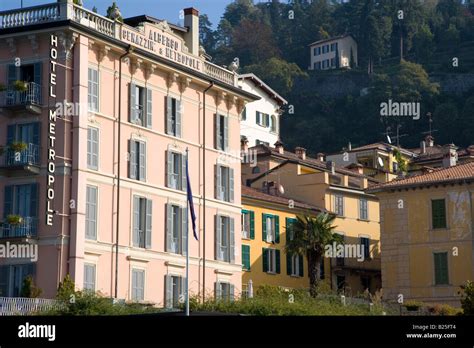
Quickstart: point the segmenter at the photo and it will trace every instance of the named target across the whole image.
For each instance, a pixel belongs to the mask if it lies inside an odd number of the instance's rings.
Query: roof
[[[428,162],[440,160],[443,158],[443,146],[439,145],[434,145],[432,146],[426,146],[425,153],[421,153],[421,148],[410,149],[414,152],[418,154],[417,158],[413,161],[416,163],[424,162]],[[462,148],[457,150],[458,158],[464,157],[468,157],[472,156],[474,159],[474,145],[471,145],[467,148]]]
[[[401,179],[396,179],[390,182],[373,186],[367,192],[379,192],[391,189],[395,189],[413,187],[417,187],[435,184],[440,184],[467,181],[474,181],[474,162],[468,162],[470,163],[461,164],[456,166],[445,168],[438,168],[428,173],[416,175]]]
[[[162,22],[165,20],[158,19],[154,17],[146,15],[138,15],[140,16],[129,17],[124,19],[124,23],[131,26],[135,27],[139,25],[139,24],[143,22],[147,22],[157,24]],[[190,30],[186,27],[182,27],[168,22],[169,27],[173,29],[174,30],[180,31],[184,33],[188,32]]]
[[[287,160],[315,168],[320,170],[327,171],[331,171],[327,167],[326,162],[315,159],[307,156],[304,160],[300,158],[297,154],[284,150],[283,155],[276,149],[269,146],[262,144],[257,145],[250,149],[257,149],[257,155],[269,155]],[[362,178],[366,178],[370,181],[379,182],[372,178],[362,174],[357,173],[348,169],[336,165],[335,170],[336,173]],[[257,176],[254,180],[258,179],[266,173],[262,173],[261,175]]]
[[[322,44],[322,43],[334,41],[342,39],[347,37],[351,37],[354,41],[356,41],[354,37],[350,34],[343,34],[345,35],[341,35],[333,37],[326,39],[319,40],[312,43],[307,46],[312,46],[318,44]]]
[[[294,207],[302,209],[313,210],[321,212],[326,211],[325,209],[316,206],[289,198],[285,197],[277,196],[262,192],[262,191],[246,186],[242,186],[242,197],[264,201],[272,203],[284,205],[284,206],[288,207],[289,201],[291,199],[294,203]]]
[[[288,104],[288,102],[281,96],[269,86],[254,74],[252,73],[248,73],[246,74],[242,74],[238,76],[239,80],[248,80],[252,81],[255,85],[261,89],[268,95],[272,98],[277,101],[280,106]]]
[[[390,151],[394,149],[398,149],[401,153],[411,156],[416,156],[415,152],[412,151],[407,149],[399,148],[395,145],[383,142],[378,142],[370,144],[369,144],[353,148],[349,151],[346,152],[356,152],[368,150],[376,149],[384,151]]]

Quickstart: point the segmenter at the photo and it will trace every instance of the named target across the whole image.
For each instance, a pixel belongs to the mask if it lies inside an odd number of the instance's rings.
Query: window
[[[227,301],[233,301],[234,299],[234,287],[232,284],[224,282],[216,282],[215,285],[215,294],[216,300]]]
[[[262,141],[258,139],[256,141],[256,145],[258,145],[263,144],[261,145],[269,146],[269,142]]]
[[[144,181],[146,180],[146,146],[145,142],[133,140],[129,140],[129,178]]]
[[[331,63],[331,67],[335,67],[336,65],[336,58],[331,58],[330,65]]]
[[[234,171],[232,168],[226,167],[219,165],[215,165],[215,198],[219,200],[230,202],[234,202]]]
[[[291,276],[294,276],[303,277],[304,273],[303,268],[303,257],[302,255],[294,254],[287,254],[287,274]]]
[[[186,240],[187,236],[186,231],[186,208],[184,208],[174,204],[166,204],[166,246],[167,252],[171,252],[177,254],[186,254]]]
[[[278,243],[280,242],[279,233],[279,216],[275,215],[267,214],[262,214],[262,237],[263,241],[265,241],[269,243]]]
[[[359,219],[364,220],[368,220],[368,204],[367,199],[365,199],[361,198],[360,200],[359,198]]]
[[[254,223],[255,225],[254,213],[253,211],[243,210],[242,211],[241,219],[242,231],[242,238],[247,239],[254,239]]]
[[[263,272],[270,273],[279,274],[280,272],[280,250],[273,249],[263,248]]]
[[[165,286],[166,290],[165,295],[165,302],[167,308],[178,308],[180,303],[182,300],[185,293],[185,277],[174,275],[165,275]]]
[[[131,82],[130,87],[130,107],[129,120],[130,122],[144,127],[151,128],[152,124],[152,90],[137,85]]]
[[[341,267],[343,267],[345,263],[344,261],[345,259],[345,255],[343,255],[339,257],[336,256],[336,266]],[[344,244],[345,238],[346,237],[342,234],[340,233],[336,233],[341,236],[342,240],[342,244]]]
[[[219,150],[226,151],[228,147],[229,136],[228,125],[228,118],[223,115],[215,114],[215,148]]]
[[[431,201],[432,209],[432,225],[433,229],[445,228],[447,227],[446,214],[446,210],[445,199],[437,199]]]
[[[321,70],[321,61],[317,62],[315,64],[315,69],[317,70]]]
[[[181,101],[177,99],[170,97],[166,97],[166,133],[173,136],[177,137],[181,137],[182,131],[182,108]]]
[[[36,272],[36,263],[27,263],[29,264],[10,265],[6,265],[0,266],[0,290],[1,296],[6,297],[20,297],[23,286],[24,279],[29,275],[35,278]]]
[[[344,216],[344,197],[341,195],[335,195],[334,198],[334,210],[336,214],[340,216]]]
[[[268,127],[270,124],[270,115],[268,114],[257,111],[256,112],[256,123],[261,126],[266,127]]]
[[[99,130],[96,128],[92,127],[88,127],[87,134],[87,165],[89,169],[98,170],[98,162],[99,142]]]
[[[136,269],[132,269],[132,301],[138,302],[139,301],[143,301],[144,299],[144,295],[145,275],[145,271],[143,270]]]
[[[22,104],[26,102],[36,104],[41,104],[42,69],[42,62],[38,62],[33,64],[23,64],[23,61],[20,67],[15,66],[15,64],[8,65],[7,82],[7,88],[12,89],[14,82],[18,80],[28,82],[28,93],[21,93],[14,90],[13,93],[6,93],[6,105],[13,105]]]
[[[229,262],[233,263],[235,260],[235,247],[234,224],[234,219],[229,217],[220,215],[216,215],[215,218],[215,259],[221,261]]]
[[[369,276],[360,276],[361,284],[364,290],[367,289],[370,291],[371,287],[371,277]]]
[[[345,276],[343,275],[337,275],[336,280],[337,289],[340,290],[344,290],[345,286]]]
[[[285,227],[286,235],[286,239],[287,243],[292,240],[293,240],[293,234],[292,225],[298,220],[294,218],[286,218],[285,220],[286,224]]]
[[[4,152],[4,157],[5,165],[9,166],[16,165],[40,165],[40,125],[39,121],[34,123],[27,123],[8,125],[7,128],[7,139],[6,144],[9,145],[15,142],[21,142],[27,145],[26,149],[19,151],[7,148]]]
[[[243,245],[242,243],[242,269],[248,271],[250,271],[250,246],[248,245]]]
[[[97,69],[89,68],[88,71],[88,107],[89,111],[98,112],[99,110],[99,73]]]
[[[184,156],[180,153],[175,152],[171,151],[167,151],[167,187],[172,188],[177,190],[181,190],[186,191],[187,186],[186,183],[186,162]]]
[[[442,252],[438,253],[434,253],[434,265],[435,281],[435,285],[445,285],[449,284],[448,269],[448,253],[446,252]]]
[[[97,208],[98,192],[98,188],[94,186],[89,186],[89,184],[86,188],[86,228],[85,235],[86,239],[97,240],[97,214],[98,210]]]
[[[363,248],[364,259],[369,259],[370,257],[370,238],[364,237],[360,237],[360,243]]]
[[[321,47],[315,47],[314,49],[313,47],[313,52],[314,56],[317,56],[321,54]]]
[[[243,112],[242,110],[242,114],[241,116],[243,121],[245,121],[247,118],[247,107],[244,107]]]
[[[37,182],[32,184],[12,185],[5,186],[4,191],[4,218],[11,214],[12,215],[18,215],[22,218],[22,222],[18,224],[12,224],[4,223],[3,227],[0,231],[0,238],[11,237],[21,237],[36,236],[38,224],[38,186]]]
[[[96,281],[96,265],[92,264],[85,263],[84,266],[84,283],[83,287],[85,291],[86,290],[95,291],[96,287],[95,283]]]
[[[270,118],[270,131],[275,133],[277,130],[277,121],[275,116],[273,114]]]
[[[336,51],[338,47],[338,43],[332,43],[331,46],[331,52]]]
[[[151,248],[152,215],[152,201],[148,199],[141,197],[137,196],[133,196],[133,246],[141,248]]]

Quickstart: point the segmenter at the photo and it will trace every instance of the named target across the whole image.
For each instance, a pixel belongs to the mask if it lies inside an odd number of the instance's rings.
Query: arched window
[[[254,174],[256,174],[260,173],[260,168],[257,166],[255,166],[252,170],[253,175]]]
[[[275,132],[276,134],[277,128],[277,120],[275,116],[273,114],[270,118],[270,130],[271,132]]]

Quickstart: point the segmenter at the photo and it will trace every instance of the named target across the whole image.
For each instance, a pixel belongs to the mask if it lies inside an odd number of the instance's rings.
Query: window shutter
[[[299,255],[298,257],[299,263],[299,276],[302,277],[304,276],[304,268],[303,255]]]
[[[286,243],[287,243],[291,240],[290,235],[292,233],[291,228],[291,218],[286,217],[285,220],[285,231]]]
[[[250,239],[255,239],[255,216],[254,211],[250,211]]]
[[[168,252],[172,252],[172,235],[173,237],[172,230],[172,205],[170,204],[165,204],[166,216],[166,251]]]
[[[265,241],[267,240],[267,229],[266,222],[267,214],[263,213],[262,216],[262,240]]]
[[[224,149],[221,150],[227,151],[229,146],[229,117],[224,117],[224,130],[223,134],[224,138]]]
[[[139,168],[139,180],[144,181],[146,180],[146,144],[143,142],[139,142]]]
[[[146,248],[151,248],[152,228],[152,200],[148,199],[146,201],[146,233],[145,238]]]
[[[38,186],[40,186],[36,183],[34,183],[30,185],[31,194],[30,197],[30,216],[33,217],[37,217],[38,215]]]
[[[172,123],[172,98],[167,96],[165,96],[165,103],[166,123],[166,133],[170,135],[175,135],[173,134]]]
[[[215,298],[216,300],[220,300],[222,298],[221,293],[221,287],[220,282],[216,282],[214,283],[215,287]]]
[[[7,71],[7,75],[8,87],[12,86],[15,81],[18,80],[19,71],[21,71],[13,64],[9,64],[8,67]]]
[[[172,181],[172,174],[173,162],[172,164],[173,159],[172,152],[170,151],[166,151],[166,183],[167,187],[171,188],[172,186],[171,179]]]
[[[7,145],[11,144],[15,139],[16,127],[16,125],[8,125],[7,128]]]
[[[229,293],[230,291],[229,298],[232,303],[233,302],[235,298],[235,289],[233,284],[229,284]]]
[[[221,174],[220,165],[215,165],[215,198],[217,199],[221,199],[220,195],[221,189]]]
[[[98,144],[99,140],[99,133],[97,128],[93,128],[92,131],[92,164],[94,168],[94,169],[98,169],[98,154],[99,148]]]
[[[136,91],[136,86],[134,83],[130,83],[130,107],[129,118],[129,122],[134,123],[137,117],[136,113],[137,111],[135,107],[136,107],[137,98]]]
[[[287,275],[292,275],[292,256],[291,254],[287,252],[286,255],[286,261],[287,271]]]
[[[215,140],[215,148],[219,150],[221,149],[220,142],[220,127],[219,116],[218,114],[214,114],[214,122]]]
[[[181,160],[181,189],[185,192],[187,192],[187,187],[186,168],[186,155],[181,154],[180,156]]]
[[[136,155],[137,156],[136,152],[135,141],[133,140],[129,140],[129,176],[132,180],[137,178]]]
[[[13,194],[13,187],[12,185],[8,185],[4,187],[4,217],[5,217],[10,214],[12,214]]]
[[[137,297],[137,282],[138,284],[137,276],[137,272],[134,270],[132,270],[132,300],[135,301],[136,301]]]
[[[147,96],[146,105],[146,127],[148,128],[152,128],[152,94],[153,94],[151,89],[146,89]]]
[[[181,137],[182,133],[182,117],[181,106],[181,102],[180,100],[176,100],[176,137]]]
[[[42,62],[38,62],[34,64],[34,83],[40,86],[38,90],[39,93],[38,100],[41,104],[41,95],[42,76]]]
[[[171,308],[173,307],[172,292],[172,280],[170,275],[165,275],[165,305],[167,308]]]
[[[220,254],[221,242],[221,230],[220,215],[215,215],[215,234],[216,232],[215,239],[215,259],[217,260],[221,260]]]
[[[186,255],[187,254],[187,250],[186,245],[188,234],[186,220],[187,214],[187,210],[184,206],[183,208],[180,208],[182,217],[181,221],[182,229],[181,227],[182,237],[181,239],[182,243],[181,249],[182,251],[182,255]]]
[[[275,250],[276,269],[276,273],[279,274],[280,274],[280,250]]]
[[[229,241],[230,241],[229,245],[230,245],[229,251],[230,255],[230,263],[234,263],[235,261],[235,223],[234,218],[229,218],[230,222]]]
[[[234,201],[234,169],[230,168],[229,169],[229,194],[230,202],[233,203]]]
[[[257,110],[256,112],[256,122],[259,126],[260,124],[260,114]]]
[[[33,129],[33,133],[32,142],[37,145],[40,145],[40,123],[38,122],[36,122],[32,124]]]
[[[280,242],[280,238],[279,221],[279,217],[277,214],[275,217],[274,215],[275,223],[275,243],[279,243]]]
[[[250,270],[250,246],[248,245],[243,245],[242,243],[242,260],[243,270]]]
[[[133,213],[134,211],[133,218],[133,246],[137,247],[138,245],[139,247],[139,232],[140,212],[140,198],[136,196],[133,196]]]
[[[268,272],[268,249],[264,248],[262,248],[262,258],[263,268],[263,272]]]

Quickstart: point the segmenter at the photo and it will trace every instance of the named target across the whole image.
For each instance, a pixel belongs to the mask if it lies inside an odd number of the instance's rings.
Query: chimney
[[[347,170],[348,169],[355,173],[363,175],[363,165],[362,165],[359,163],[353,163],[348,166],[347,165]]]
[[[426,143],[425,141],[421,141],[420,146],[420,154],[425,154],[426,152]]]
[[[188,32],[184,36],[185,41],[190,53],[196,56],[199,56],[199,11],[193,8],[185,8],[184,11],[184,26],[188,28]]]
[[[431,135],[427,135],[425,138],[425,141],[428,147],[433,147],[434,145],[434,139]]]
[[[248,152],[248,142],[249,142],[246,136],[241,136],[241,152],[246,153]]]
[[[474,156],[474,145],[471,145],[467,147],[467,151],[470,156]]]
[[[300,159],[305,160],[306,158],[306,149],[302,147],[296,147],[295,149],[295,153]]]
[[[317,159],[322,162],[326,161],[325,160],[325,154],[323,153],[317,153]]]
[[[274,144],[275,148],[275,149],[279,152],[277,153],[284,154],[284,149],[283,144],[280,140],[276,140],[278,141]]]
[[[264,181],[262,185],[262,188],[263,192],[271,195],[278,196],[278,189],[277,185],[275,181]]]
[[[331,174],[335,175],[335,162],[333,161],[327,161],[326,164],[326,168],[330,170],[331,170]]]
[[[455,166],[457,163],[457,156],[458,158],[457,151],[458,147],[457,147],[453,144],[448,144],[443,146],[443,167],[446,167],[444,168]]]
[[[348,151],[351,151],[352,150],[352,146],[350,141],[348,144]]]

